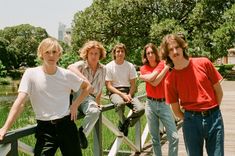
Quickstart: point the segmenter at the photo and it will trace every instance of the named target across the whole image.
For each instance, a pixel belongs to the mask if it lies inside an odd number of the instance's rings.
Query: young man
[[[94,41],[88,41],[88,42],[84,44],[80,51],[80,56],[83,60],[70,65],[68,69],[72,71],[78,75],[83,76],[92,86],[92,91],[91,91],[89,96],[83,101],[79,108],[79,111],[83,112],[85,115],[82,126],[79,129],[79,134],[82,141],[80,142],[82,148],[86,148],[88,144],[87,143],[86,136],[88,136],[95,124],[99,117],[100,113],[100,102],[102,91],[102,89],[105,83],[105,79],[106,73],[105,66],[98,62],[100,61],[100,60],[105,58],[106,56],[106,52],[103,46],[100,42]],[[80,95],[81,91],[77,91],[79,92],[74,92],[74,99],[76,99],[76,97]]]
[[[124,44],[120,43],[116,45],[115,45],[112,51],[112,55],[114,60],[107,64],[106,67],[107,72],[106,77],[106,84],[107,88],[111,94],[110,95],[110,99],[111,101],[115,106],[119,116],[119,130],[124,133],[125,136],[129,135],[128,134],[128,129],[129,125],[133,126],[144,113],[144,108],[140,102],[137,98],[133,98],[136,90],[136,83],[137,73],[133,64],[125,60],[126,52],[126,48]],[[129,107],[132,111],[132,114],[126,118],[124,115],[125,107],[125,105]]]
[[[81,102],[88,94],[90,89],[90,85],[70,71],[57,66],[57,62],[62,54],[62,49],[57,40],[53,38],[47,38],[41,42],[38,48],[38,56],[42,61],[42,65],[34,68],[30,68],[26,70],[21,80],[18,92],[18,95],[11,109],[7,119],[4,125],[0,130],[0,139],[2,140],[7,131],[23,110],[24,105],[27,98],[29,96],[37,121],[37,125],[35,137],[37,139],[35,147],[35,156],[53,156],[58,148],[59,147],[63,155],[70,156],[76,155],[80,156],[82,155],[78,138],[76,125],[74,121],[77,117],[77,110]],[[82,92],[78,98],[70,106],[69,97],[71,90],[78,91],[81,87]]]
[[[185,144],[188,155],[193,156],[203,156],[203,145],[205,141],[208,155],[224,156],[224,127],[221,112],[219,107],[222,100],[223,92],[220,83],[222,77],[207,58],[189,58],[186,52],[188,47],[185,41],[177,35],[172,34],[164,37],[161,45],[161,49],[163,53],[163,58],[167,60],[168,63],[173,63],[173,68],[165,81],[166,87],[166,102],[170,103],[176,116],[184,120],[183,128],[183,132]],[[182,112],[181,107],[186,111]]]
[[[153,43],[148,43],[144,48],[142,59],[144,65],[140,69],[141,74],[139,78],[146,82],[146,87],[147,99],[145,107],[145,112],[146,116],[151,137],[152,137],[153,148],[153,152],[155,156],[162,156],[160,137],[160,130],[159,132],[160,125],[160,121],[161,121],[166,130],[167,138],[169,142],[168,155],[171,156],[178,156],[178,135],[177,130],[174,119],[171,109],[169,105],[165,103],[165,96],[164,92],[165,88],[164,86],[164,82],[170,66],[166,65],[164,61],[160,61],[160,59],[157,48]]]

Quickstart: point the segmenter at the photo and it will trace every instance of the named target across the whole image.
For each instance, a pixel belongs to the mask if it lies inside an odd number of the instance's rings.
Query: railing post
[[[11,144],[11,148],[10,155],[13,156],[18,156],[18,142],[19,141],[15,140],[14,141],[13,140]]]
[[[135,125],[135,144],[137,148],[138,148],[140,152],[142,151],[141,142],[141,127],[140,118]]]
[[[100,113],[99,118],[96,123],[95,126],[93,133],[94,146],[93,149],[94,156],[103,156],[102,140],[102,113]]]

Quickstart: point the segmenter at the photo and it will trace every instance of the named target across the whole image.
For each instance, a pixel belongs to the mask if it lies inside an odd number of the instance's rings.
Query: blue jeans
[[[96,123],[99,118],[100,112],[100,107],[99,109],[97,102],[96,104],[95,98],[91,96],[87,96],[83,101],[79,107],[79,111],[84,112],[82,113],[86,115],[85,116],[83,120],[82,127],[83,127],[83,131],[87,137],[89,135]]]
[[[204,141],[205,143],[208,156],[223,156],[224,154],[224,128],[222,116],[220,111],[219,109],[207,116],[205,116],[194,114],[190,112],[185,111],[184,115],[183,130],[184,140],[186,149],[188,156],[203,156],[203,151]]]
[[[159,121],[160,120],[162,121],[163,125],[166,129],[167,138],[169,142],[169,146],[168,153],[169,156],[177,156],[178,154],[178,144],[179,140],[177,130],[173,116],[172,112],[169,105],[165,104],[165,102],[159,102],[147,99],[145,107],[145,111],[147,119],[149,129],[151,137],[152,137],[153,149],[154,154],[157,156],[162,156],[161,145],[160,140]]]

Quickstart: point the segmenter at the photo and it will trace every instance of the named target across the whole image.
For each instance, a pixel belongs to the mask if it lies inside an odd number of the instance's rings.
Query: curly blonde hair
[[[106,53],[105,49],[101,43],[97,41],[88,41],[88,43],[87,41],[79,51],[80,55],[80,56],[83,60],[87,60],[89,50],[93,48],[96,48],[100,50],[100,56],[99,60],[104,59],[106,57]]]

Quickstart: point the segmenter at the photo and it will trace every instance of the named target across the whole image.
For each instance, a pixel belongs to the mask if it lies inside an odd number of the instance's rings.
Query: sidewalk
[[[223,117],[225,129],[225,156],[235,156],[235,81],[224,81],[222,82],[222,86],[224,93],[223,100],[222,102],[221,109]],[[178,131],[179,133],[179,156],[187,156],[185,149],[184,143],[183,139],[182,128]],[[168,142],[165,142],[167,143],[162,146],[163,156],[167,156],[168,154]],[[205,149],[204,150],[204,156],[207,156]]]

